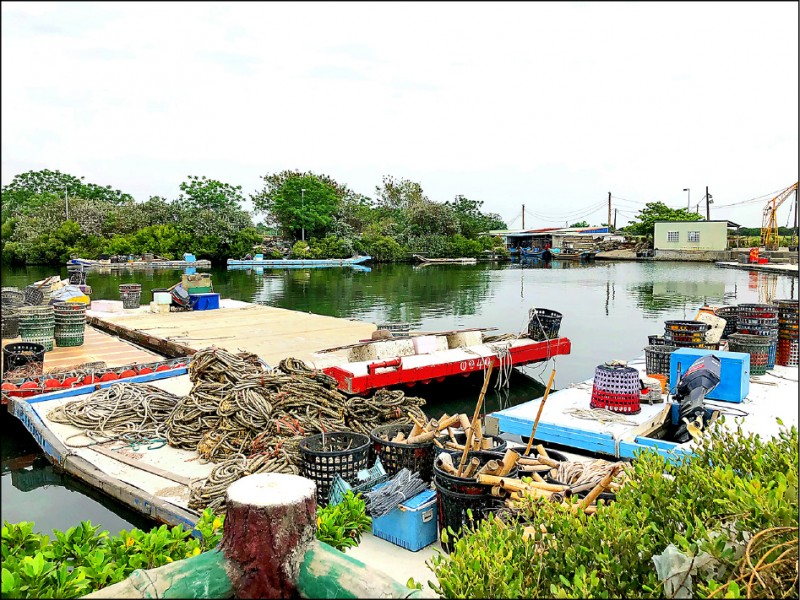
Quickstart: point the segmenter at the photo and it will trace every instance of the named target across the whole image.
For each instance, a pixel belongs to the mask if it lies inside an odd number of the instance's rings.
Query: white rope
[[[611,423],[617,424],[636,425],[637,422],[626,418],[621,414],[601,408],[595,409],[567,408],[563,412],[580,419],[595,420],[602,424]]]

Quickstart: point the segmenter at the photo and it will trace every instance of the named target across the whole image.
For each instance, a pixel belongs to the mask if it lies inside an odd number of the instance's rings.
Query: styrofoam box
[[[428,354],[437,351],[437,341],[435,336],[418,336],[413,338],[413,343],[415,354]]]
[[[404,502],[387,514],[372,520],[372,532],[375,536],[415,552],[437,541],[437,496],[435,491],[428,489]]]
[[[156,304],[165,305],[171,305],[172,301],[172,297],[170,292],[153,292],[153,300]]]
[[[123,305],[121,301],[109,300],[93,300],[92,303],[91,310],[99,312],[109,312],[114,313],[123,311]]]

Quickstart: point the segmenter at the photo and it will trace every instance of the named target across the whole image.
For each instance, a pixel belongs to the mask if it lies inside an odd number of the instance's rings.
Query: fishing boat
[[[521,253],[522,257],[527,258],[542,259],[547,251],[546,249],[542,249],[534,248],[532,249],[526,248],[521,249]]]
[[[194,268],[211,268],[211,261],[206,259],[194,259],[193,256],[191,260],[170,260],[162,259],[138,260],[132,259],[112,261],[108,259],[94,260],[90,259],[76,258],[69,259],[66,263],[68,267],[74,267],[78,266],[85,270],[95,270],[99,271],[125,269],[169,269],[193,267]]]
[[[371,256],[359,256],[343,259],[262,259],[257,254],[255,259],[227,259],[227,268],[238,267],[266,267],[289,268],[293,267],[298,268],[302,267],[307,268],[328,267],[341,266],[339,267],[359,265],[371,260]]]
[[[413,258],[422,265],[429,264],[477,264],[477,259],[468,257],[454,258],[428,258],[414,253]]]
[[[585,250],[581,251],[571,250],[563,250],[560,252],[552,254],[553,258],[557,260],[563,260],[584,261],[593,260],[598,252],[591,250]]]

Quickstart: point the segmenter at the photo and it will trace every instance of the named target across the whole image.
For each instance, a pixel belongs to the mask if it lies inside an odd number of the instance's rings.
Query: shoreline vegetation
[[[178,185],[179,193],[171,200],[155,195],[142,202],[113,187],[83,182],[85,178],[46,169],[17,174],[9,184],[2,187],[2,227],[0,237],[3,264],[64,265],[70,257],[97,259],[108,256],[153,254],[168,260],[180,259],[185,251],[223,266],[229,258],[240,258],[261,251],[265,258],[322,259],[369,255],[377,263],[411,262],[415,253],[431,258],[476,258],[489,255],[507,259],[508,251],[501,237],[480,234],[509,227],[497,213],[484,212],[484,202],[459,195],[443,203],[431,201],[417,182],[385,175],[372,198],[358,193],[327,175],[288,170],[262,176],[263,186],[248,196],[254,211],[245,210],[242,187],[199,176],[190,176]],[[700,215],[681,209],[671,209],[661,202],[649,202],[620,233],[651,241],[656,220],[703,220]],[[746,235],[745,245],[758,245],[759,228],[741,228],[738,233]],[[578,221],[570,227],[590,227],[587,221]],[[788,236],[792,230],[779,227],[779,235]]]

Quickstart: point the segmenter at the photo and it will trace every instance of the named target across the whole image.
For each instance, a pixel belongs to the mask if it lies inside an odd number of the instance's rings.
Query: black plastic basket
[[[439,467],[436,460],[433,467],[435,487],[439,490],[444,490],[469,495],[488,495],[490,491],[490,486],[478,483],[474,477],[469,478],[456,476],[448,473]],[[481,468],[491,460],[501,461],[503,456],[502,452],[472,451],[467,454],[465,465],[469,463],[472,458],[478,458]],[[448,451],[456,468],[460,463],[463,453],[462,451]],[[518,471],[515,466],[507,476],[515,477]]]
[[[656,374],[669,375],[670,371],[670,354],[677,349],[676,345],[664,345],[651,345],[644,348],[645,354],[646,370],[646,374]]]
[[[9,308],[4,308],[2,312],[2,316],[0,317],[2,325],[2,339],[12,339],[18,337],[19,333],[19,316],[15,309]]]
[[[433,441],[415,444],[390,441],[398,432],[402,432],[407,436],[413,428],[412,424],[405,425],[386,425],[377,427],[370,432],[372,458],[379,458],[387,474],[394,475],[404,468],[412,472],[417,472],[423,481],[430,482],[432,478],[433,461],[436,451]]]
[[[560,312],[548,309],[534,307],[529,310],[528,335],[533,341],[542,341],[550,339],[554,339],[558,337],[561,323],[563,316]]]
[[[16,308],[24,305],[25,293],[15,288],[10,287],[2,288],[2,295],[0,299],[3,309],[10,308]]]
[[[45,352],[45,346],[41,344],[26,342],[19,342],[6,345],[3,349],[3,374],[10,371],[26,366],[30,365],[37,374],[42,375]]]
[[[667,345],[667,343],[662,335],[658,334],[648,335],[648,344],[652,346],[663,345]]]
[[[492,440],[492,448],[482,448],[482,450],[493,452],[499,452],[501,453],[505,451],[507,447],[507,441],[498,436],[492,436],[484,435],[483,438],[488,438]],[[458,444],[463,446],[466,442],[467,434],[462,431],[456,431],[453,436]]]
[[[715,315],[725,320],[726,322],[721,339],[727,339],[730,334],[736,332],[738,316],[738,306],[722,306],[714,311]]]
[[[39,305],[43,302],[44,294],[41,289],[35,287],[29,286],[24,289],[24,305],[35,306]]]
[[[306,437],[300,442],[299,446],[302,456],[303,475],[316,483],[316,498],[319,505],[327,504],[330,489],[336,473],[351,485],[356,480],[358,471],[368,467],[369,453],[369,438],[365,435],[349,431],[340,431]]]
[[[480,522],[496,508],[504,506],[504,500],[487,495],[481,495],[463,494],[449,490],[440,489],[436,492],[438,496],[437,509],[437,526],[439,538],[442,547],[447,553],[451,552],[457,539],[463,535],[463,528]],[[454,532],[447,531],[448,542],[442,541],[442,531],[450,527]]]

